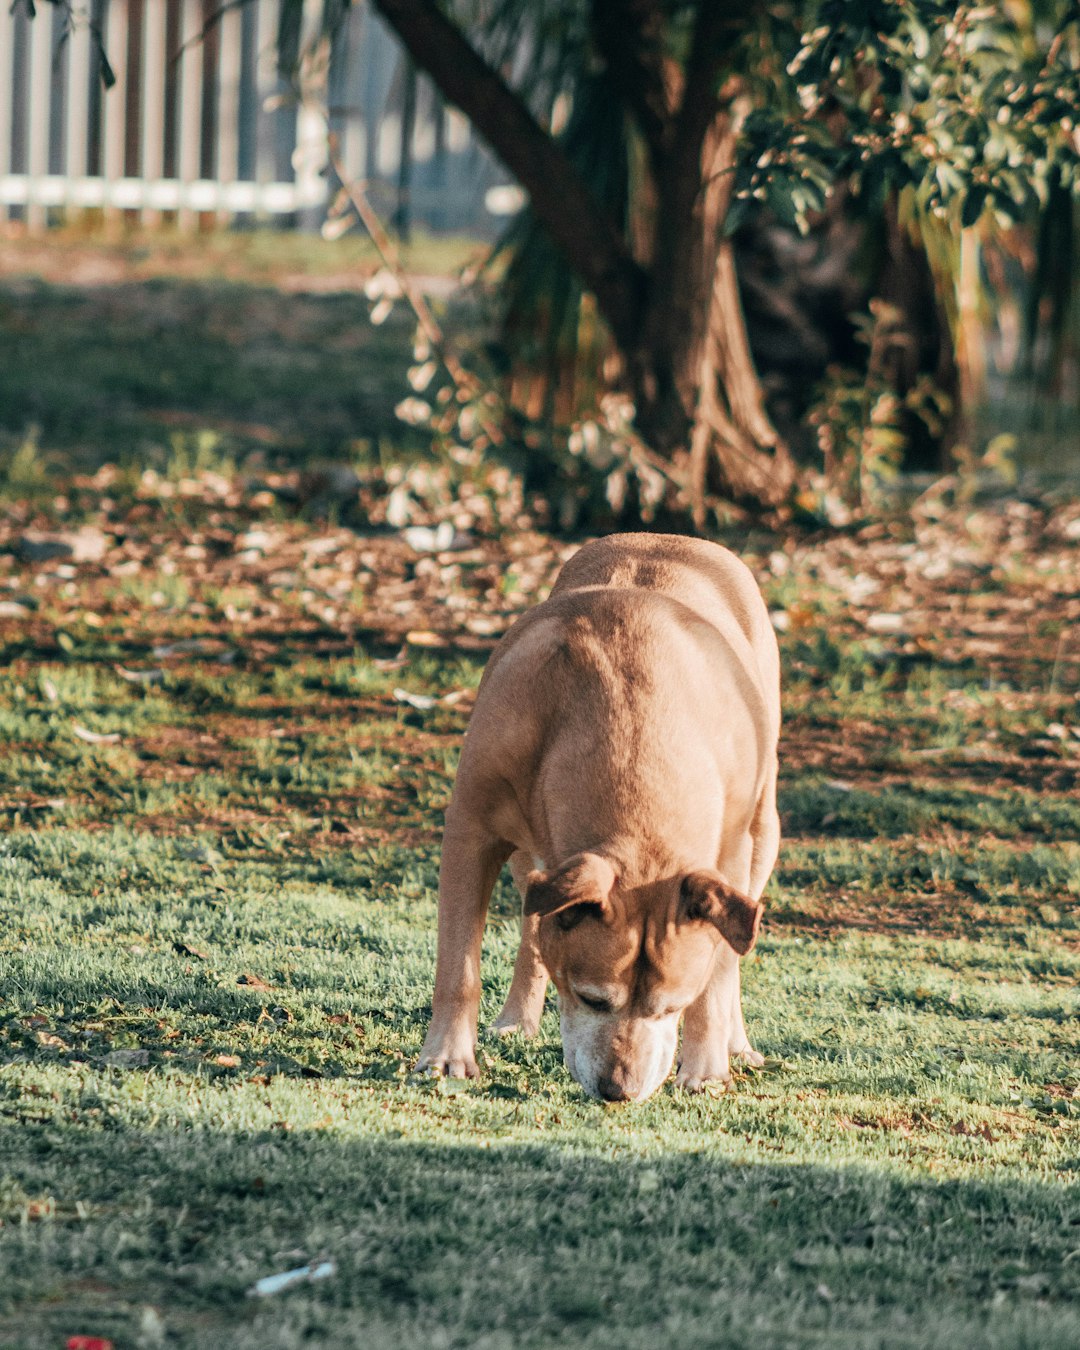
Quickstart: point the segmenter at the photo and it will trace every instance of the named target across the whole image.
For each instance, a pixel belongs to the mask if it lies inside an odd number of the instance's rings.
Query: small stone
[[[91,526],[86,526],[74,531],[51,533],[40,531],[26,531],[18,541],[17,551],[24,560],[31,562],[44,562],[65,559],[75,562],[99,562],[106,553],[108,541],[101,531]]]
[[[42,562],[73,557],[74,549],[65,539],[58,535],[52,535],[36,531],[28,531],[18,540],[17,551],[24,560],[31,562]]]

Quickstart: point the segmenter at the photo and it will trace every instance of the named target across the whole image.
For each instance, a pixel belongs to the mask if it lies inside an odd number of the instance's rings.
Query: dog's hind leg
[[[712,973],[706,988],[685,1014],[681,1049],[676,1077],[677,1086],[696,1092],[702,1091],[708,1082],[730,1082],[730,1065],[733,1058],[755,1067],[764,1063],[763,1058],[750,1044],[744,1024],[741,1003],[740,958],[726,942],[720,941]],[[759,802],[752,827],[735,857],[726,859],[722,870],[737,884],[747,889],[752,899],[757,900],[775,860],[775,844],[768,832],[767,806],[771,795],[766,791]],[[766,857],[769,865],[760,876]],[[759,833],[759,823],[765,827],[765,833]]]
[[[754,1055],[747,1040],[741,1014],[739,956],[722,940],[718,946],[714,968],[707,987],[685,1013],[682,1042],[676,1076],[676,1085],[693,1092],[701,1091],[710,1082],[726,1083],[730,1081],[730,1062],[733,1054]]]
[[[776,790],[778,767],[775,757],[771,763],[764,788],[757,804],[751,828],[751,836],[753,843],[748,893],[753,900],[759,902],[777,859],[781,836],[780,822],[776,804]]]
[[[503,1009],[491,1029],[502,1036],[518,1031],[527,1036],[534,1036],[538,1030],[543,1010],[549,976],[540,954],[539,941],[540,915],[523,915],[521,923],[521,939],[509,992]],[[533,859],[521,849],[511,856],[510,867],[514,880],[523,898],[526,890],[526,876],[533,866]]]
[[[752,852],[748,893],[753,900],[759,901],[775,865],[779,849],[781,830],[776,805],[777,766],[774,759],[751,826]],[[728,983],[734,982],[734,991],[731,995],[730,1030],[728,1037],[729,1055],[752,1067],[760,1067],[764,1062],[763,1056],[751,1046],[745,1028],[742,1012],[739,963],[735,962],[734,976],[728,977]]]
[[[480,963],[483,928],[491,895],[497,876],[511,849],[500,841],[464,828],[453,822],[453,802],[447,817],[440,868],[437,963],[431,1022],[416,1069],[426,1069],[452,1077],[475,1077],[478,1073],[475,1056],[480,991]]]

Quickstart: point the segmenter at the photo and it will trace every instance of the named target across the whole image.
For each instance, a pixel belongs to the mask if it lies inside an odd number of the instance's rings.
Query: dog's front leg
[[[676,1078],[677,1086],[699,1093],[711,1081],[726,1083],[730,1080],[730,1063],[733,1055],[754,1066],[760,1066],[764,1059],[750,1045],[742,1018],[740,983],[740,958],[725,942],[720,943],[711,977],[704,991],[686,1011],[681,1052]]]
[[[489,837],[452,824],[448,816],[440,867],[437,963],[431,1022],[416,1069],[426,1069],[451,1077],[477,1077],[475,1054],[480,993],[480,964],[483,928],[493,887],[510,848]]]
[[[539,950],[540,915],[523,915],[521,921],[521,938],[510,987],[503,1009],[490,1029],[498,1035],[507,1035],[517,1032],[529,1037],[537,1033],[543,1011],[549,977]],[[526,894],[528,875],[537,862],[530,851],[519,849],[510,858],[510,870],[523,902]]]

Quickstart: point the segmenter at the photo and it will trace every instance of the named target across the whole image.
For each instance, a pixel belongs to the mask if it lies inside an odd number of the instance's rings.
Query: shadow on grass
[[[372,329],[358,294],[296,296],[265,286],[163,278],[82,289],[36,281],[0,282],[6,322],[19,330],[4,369],[0,431],[19,437],[29,425],[38,426],[44,447],[90,472],[102,461],[146,463],[161,469],[168,459],[169,445],[207,429],[217,432],[235,452],[260,451],[291,462],[341,454],[356,438],[394,437],[398,443],[420,442],[404,432],[392,409],[403,392],[412,328],[403,313]]]
[[[0,1345],[54,1346],[73,1333],[108,1335],[119,1347],[158,1344],[201,1346],[654,1346],[661,1336],[676,1346],[892,1346],[1072,1347],[1080,1340],[1080,1199],[1075,1188],[1051,1184],[914,1180],[864,1168],[737,1164],[725,1158],[723,1133],[709,1151],[621,1157],[618,1141],[604,1156],[554,1143],[433,1145],[393,1136],[357,1139],[330,1132],[222,1132],[50,1125],[0,1131],[0,1175],[4,1174]],[[262,1303],[244,1295],[255,1280],[317,1257],[332,1259],[336,1275]],[[45,1189],[56,1206],[51,1221],[27,1221],[28,1196]]]
[[[855,786],[838,789],[826,783],[796,781],[780,785],[779,803],[787,839],[800,836],[869,839],[921,835],[944,828],[991,833],[1002,840],[1027,837],[1058,842],[1080,839],[1080,804],[1074,796],[1049,796],[1048,772],[1044,765],[1036,786],[1043,790],[1041,796],[1013,789],[998,790],[946,785],[903,786],[890,784],[872,791]]]

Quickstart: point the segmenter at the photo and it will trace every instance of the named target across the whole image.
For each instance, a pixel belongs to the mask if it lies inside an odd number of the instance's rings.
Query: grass
[[[771,891],[768,933],[746,967],[747,1021],[770,1063],[721,1097],[689,1098],[668,1088],[643,1108],[611,1109],[585,1099],[563,1070],[554,1008],[536,1041],[486,1042],[479,1085],[417,1081],[407,1074],[426,1021],[434,951],[438,827],[466,711],[442,707],[420,714],[393,700],[398,686],[442,692],[476,684],[478,661],[425,657],[388,672],[368,655],[245,664],[224,674],[184,656],[157,685],[135,688],[77,649],[63,666],[20,658],[0,678],[7,755],[0,777],[10,828],[0,847],[0,1254],[0,1343],[43,1347],[88,1328],[123,1345],[539,1345],[651,1346],[660,1327],[679,1344],[1071,1346],[1080,1332],[1080,1109],[1076,988],[1080,971],[1080,824],[1075,795],[913,774],[892,790],[840,783],[798,766],[822,691],[786,643],[790,751],[781,798],[789,838]],[[858,711],[898,759],[950,733],[948,714],[911,687],[902,698],[862,695]],[[496,898],[486,946],[484,1017],[493,1018],[509,979],[516,939],[513,895],[504,881]],[[244,1294],[258,1277],[318,1257],[335,1261],[335,1276],[262,1305]],[[992,732],[1002,708],[965,675],[953,687],[979,702],[968,737]],[[85,744],[70,733],[73,723],[124,734],[120,744]]]
[[[994,512],[863,538],[790,546],[742,538],[772,608],[784,611],[783,854],[769,892],[765,935],[744,969],[747,1025],[768,1063],[721,1094],[690,1098],[668,1086],[644,1106],[613,1108],[585,1099],[563,1068],[554,1005],[537,1040],[484,1041],[479,1083],[417,1081],[408,1071],[426,1028],[433,970],[439,828],[486,642],[457,642],[477,612],[493,634],[551,581],[560,548],[542,537],[480,538],[471,554],[418,558],[399,542],[277,516],[267,558],[251,558],[252,496],[215,497],[216,459],[182,466],[206,497],[157,498],[109,480],[111,497],[37,467],[66,442],[59,422],[9,478],[0,506],[0,593],[24,608],[0,629],[0,1345],[45,1350],[83,1333],[126,1347],[652,1347],[662,1338],[680,1347],[1074,1347],[1080,1340],[1080,825],[1080,663],[1064,638],[1080,603],[1079,548],[1047,528],[1001,535]],[[110,541],[101,563],[20,562],[20,531],[94,520]],[[516,953],[516,900],[502,879],[485,940],[483,1018],[496,1015]],[[320,1258],[334,1262],[333,1276],[262,1301],[246,1295],[257,1279]],[[87,447],[103,461],[124,441],[83,404]],[[913,547],[976,560],[928,583]],[[215,403],[193,357],[192,403],[212,422]],[[900,612],[904,632],[874,633],[868,613]],[[418,709],[394,691],[459,697]],[[260,375],[254,401],[279,396]]]
[[[28,427],[35,427],[52,465],[78,464],[91,470],[104,460],[165,470],[189,460],[199,440],[211,442],[220,456],[252,457],[265,464],[308,462],[313,459],[377,461],[379,454],[422,444],[394,417],[393,406],[410,392],[406,379],[415,325],[400,303],[382,328],[372,328],[361,286],[380,266],[370,242],[348,237],[333,246],[310,236],[264,231],[247,236],[227,233],[200,237],[198,248],[181,236],[131,234],[110,243],[71,231],[48,240],[6,238],[0,268],[7,280],[0,301],[0,443],[5,430],[17,446]],[[460,269],[477,248],[465,240],[420,240],[405,256],[413,269],[444,275]]]

